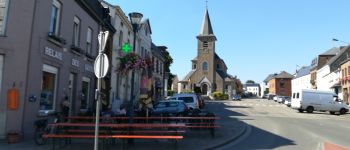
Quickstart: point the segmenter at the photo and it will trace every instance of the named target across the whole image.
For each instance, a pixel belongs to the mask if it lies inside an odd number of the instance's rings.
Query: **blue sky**
[[[312,59],[321,53],[333,47],[337,46],[346,45],[346,43],[336,42],[332,41],[332,37],[340,40],[350,42],[350,14],[349,12],[350,0],[214,0],[209,0],[208,5],[209,13],[214,33],[218,39],[216,43],[216,52],[225,62],[228,68],[228,73],[236,75],[244,82],[249,79],[259,82],[265,79],[268,74],[278,72],[284,70],[290,73],[294,73],[297,65],[301,66],[310,64]],[[205,10],[205,0],[107,0],[109,3],[120,6],[126,14],[135,11],[143,13],[145,18],[149,18],[152,30],[152,40],[157,45],[166,45],[174,61],[171,68],[172,73],[177,74],[181,80],[191,69],[191,60],[196,56],[197,46],[197,41],[196,37],[199,33]]]

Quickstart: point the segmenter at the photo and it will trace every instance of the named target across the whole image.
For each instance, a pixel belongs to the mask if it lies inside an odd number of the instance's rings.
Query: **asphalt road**
[[[226,109],[236,112],[236,115],[231,117],[237,118],[243,121],[249,125],[246,133],[239,139],[225,146],[220,148],[220,150],[228,150],[237,149],[241,150],[250,149],[272,149],[293,150],[297,149],[300,150],[319,150],[324,149],[324,143],[329,143],[344,147],[350,148],[350,114],[342,115],[331,115],[327,112],[315,112],[312,114],[300,113],[282,104],[279,104],[273,101],[269,101],[265,99],[244,99],[241,101],[227,101],[223,103],[228,107]]]

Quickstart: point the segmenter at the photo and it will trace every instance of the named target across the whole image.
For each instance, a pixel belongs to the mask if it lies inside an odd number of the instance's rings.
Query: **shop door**
[[[75,83],[76,75],[74,73],[70,73],[69,78],[69,95],[68,97],[70,104],[69,116],[73,116],[71,115],[75,113],[76,99],[75,101],[76,97],[75,99],[76,91],[76,81]]]

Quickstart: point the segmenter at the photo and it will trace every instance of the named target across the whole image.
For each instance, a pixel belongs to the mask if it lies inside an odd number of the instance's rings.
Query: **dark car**
[[[156,115],[154,116],[161,115],[174,115],[178,116],[180,115],[185,116],[188,112],[188,108],[184,102],[180,100],[162,100],[164,101],[160,101],[154,105],[154,107],[152,111],[152,115]]]
[[[234,95],[232,98],[232,100],[241,100],[241,96],[239,95]]]

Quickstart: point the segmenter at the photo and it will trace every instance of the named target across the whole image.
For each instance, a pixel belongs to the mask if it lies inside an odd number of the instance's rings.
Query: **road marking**
[[[324,142],[323,145],[323,150],[350,150],[350,148],[343,147],[336,144],[335,144],[328,142]]]

